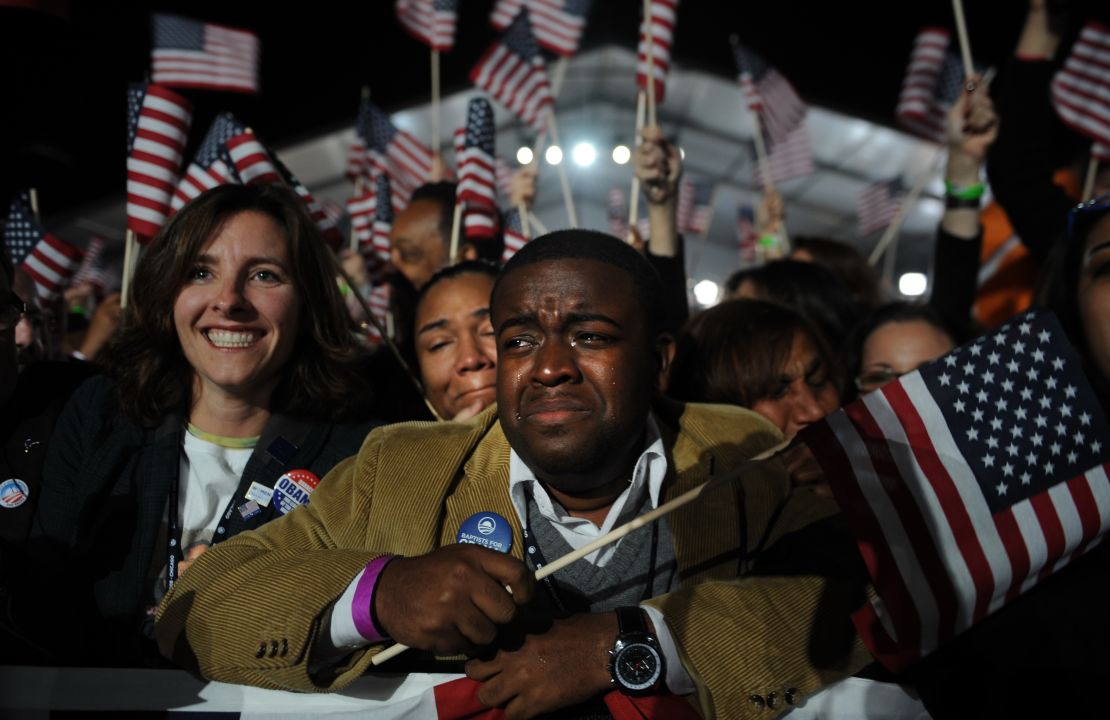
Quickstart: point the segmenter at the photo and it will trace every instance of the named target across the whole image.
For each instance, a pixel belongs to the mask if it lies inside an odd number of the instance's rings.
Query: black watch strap
[[[624,606],[616,608],[618,624],[618,637],[623,637],[635,633],[648,634],[648,628],[644,610],[638,606]]]

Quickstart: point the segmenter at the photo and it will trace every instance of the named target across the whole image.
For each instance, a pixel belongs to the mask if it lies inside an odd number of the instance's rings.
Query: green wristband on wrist
[[[776,235],[772,234],[765,234],[767,235],[760,236],[757,241],[760,246],[765,247],[772,247],[776,245],[778,240]]]
[[[985,191],[985,185],[980,182],[965,186],[958,185],[947,179],[945,181],[946,195],[949,197],[969,201],[978,201],[983,195]]]

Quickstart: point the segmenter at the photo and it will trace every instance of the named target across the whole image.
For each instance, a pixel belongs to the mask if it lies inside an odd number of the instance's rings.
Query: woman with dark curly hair
[[[89,381],[75,394],[60,419],[50,449],[36,521],[36,548],[50,559],[42,565],[56,570],[65,613],[47,611],[46,625],[62,643],[66,662],[133,664],[157,655],[140,632],[164,591],[209,546],[308,503],[319,479],[341,460],[356,453],[373,423],[356,419],[367,388],[357,373],[360,352],[335,281],[334,261],[298,197],[283,186],[220,186],[201,195],[174,217],[139,260],[131,300],[106,360],[107,376]],[[75,621],[83,640],[74,643],[69,621]]]

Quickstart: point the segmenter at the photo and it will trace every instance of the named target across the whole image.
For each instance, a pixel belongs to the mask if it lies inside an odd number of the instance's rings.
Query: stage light
[[[580,142],[573,148],[572,155],[575,163],[581,167],[587,167],[591,165],[595,162],[597,153],[593,145],[587,142]]]
[[[901,275],[898,282],[899,291],[905,296],[910,297],[915,297],[923,295],[927,288],[927,277],[922,273],[914,272],[910,272]]]
[[[630,160],[631,156],[631,151],[626,145],[618,145],[613,148],[612,155],[613,162],[619,165],[627,164]]]
[[[694,286],[693,291],[696,302],[703,307],[708,307],[716,304],[719,300],[720,290],[719,286],[716,282],[707,279],[699,282]]]
[[[534,155],[530,147],[522,146],[517,150],[516,157],[519,164],[526,165],[532,163]]]
[[[549,165],[558,165],[562,160],[563,154],[560,148],[556,145],[552,145],[547,148],[545,152],[545,159]]]
[[[686,155],[685,150],[681,147],[679,147],[680,158],[681,160],[685,160]]]

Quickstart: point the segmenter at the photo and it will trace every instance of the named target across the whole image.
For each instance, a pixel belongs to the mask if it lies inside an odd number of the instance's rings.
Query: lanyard
[[[531,506],[534,501],[530,488],[525,487],[526,496],[524,526],[522,530],[525,547],[525,555],[537,573],[547,563],[531,525]],[[652,535],[649,559],[648,578],[641,596],[641,601],[649,599],[652,595],[656,570],[658,535],[658,522],[651,522]],[[543,580],[544,585],[560,613],[566,615],[566,607],[561,597],[553,575],[548,575]]]

